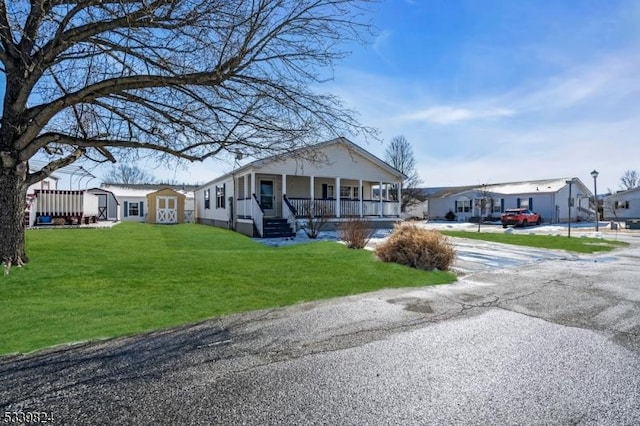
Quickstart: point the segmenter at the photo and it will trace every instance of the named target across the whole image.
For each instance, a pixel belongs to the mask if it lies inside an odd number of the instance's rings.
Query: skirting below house
[[[399,218],[364,218],[374,229],[389,229],[402,220]],[[251,237],[255,237],[255,227],[252,219],[242,219],[238,218],[235,224],[235,231],[244,235]],[[230,229],[229,228],[229,222],[220,220],[201,218],[197,218],[196,223]],[[340,224],[347,219],[329,219],[322,228],[323,231],[338,231]],[[297,219],[298,229],[302,229],[305,219]]]
[[[395,224],[403,221],[399,218],[363,218],[363,220],[370,224],[374,229],[388,229],[393,228]],[[329,219],[322,229],[324,231],[337,231],[341,223],[342,223],[348,219]],[[298,229],[301,229],[302,225],[305,223],[305,219],[297,219]]]
[[[206,225],[219,227],[224,228],[229,228],[229,222],[227,221],[223,221],[214,219],[198,218],[196,220],[197,223]]]

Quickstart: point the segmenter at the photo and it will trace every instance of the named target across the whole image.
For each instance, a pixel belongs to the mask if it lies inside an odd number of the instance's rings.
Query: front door
[[[260,203],[264,212],[264,216],[274,216],[274,184],[273,180],[260,180]]]
[[[156,223],[170,224],[171,223],[177,223],[177,197],[167,196],[157,197],[157,204]]]

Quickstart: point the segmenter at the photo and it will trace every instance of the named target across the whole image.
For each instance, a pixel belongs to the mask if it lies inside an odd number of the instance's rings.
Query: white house
[[[606,220],[626,220],[629,224],[632,219],[640,220],[640,187],[624,191],[620,191],[614,194],[609,195],[604,198],[604,214]]]
[[[299,223],[311,214],[322,215],[329,218],[329,225],[334,227],[346,217],[364,217],[370,219],[375,226],[386,227],[399,220],[400,205],[391,198],[392,185],[400,200],[400,184],[406,177],[394,168],[362,148],[345,138],[338,138],[307,148],[298,149],[284,156],[276,156],[254,161],[215,179],[196,189],[196,222],[230,228],[251,236],[293,235]],[[312,152],[315,159],[310,161]]]
[[[416,208],[424,212],[426,219],[445,219],[448,213],[452,211],[458,221],[467,221],[472,218],[500,217],[501,213],[510,208],[526,208],[540,213],[544,221],[550,223],[565,222],[569,220],[569,209],[571,210],[571,221],[586,220],[595,220],[592,204],[592,192],[577,178],[560,178],[552,179],[483,185],[437,188],[425,188],[423,192],[427,199],[424,204]],[[571,197],[569,197],[569,189],[571,185]],[[571,209],[568,207],[571,199]]]
[[[185,196],[184,213],[185,221],[193,221],[195,205],[193,189],[196,187],[192,185],[141,184],[129,184],[103,183],[99,189],[112,193],[116,198],[118,205],[118,217],[124,221],[130,221],[145,222],[148,211],[148,207],[147,196],[161,189],[170,188]]]

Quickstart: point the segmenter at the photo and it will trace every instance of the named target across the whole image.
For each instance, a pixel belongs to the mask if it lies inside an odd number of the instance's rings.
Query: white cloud
[[[409,121],[425,121],[437,124],[450,124],[465,121],[484,119],[493,119],[512,116],[516,113],[513,110],[502,108],[473,109],[447,106],[437,106],[402,116],[403,119]]]

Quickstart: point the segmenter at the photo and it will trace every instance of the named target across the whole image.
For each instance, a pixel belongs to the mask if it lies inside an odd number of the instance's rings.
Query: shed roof
[[[110,191],[118,197],[145,197],[149,194],[159,190],[169,188],[189,198],[194,198],[193,188],[197,187],[194,185],[179,185],[175,186],[158,184],[160,185],[150,184],[123,184],[103,183],[100,188]]]

